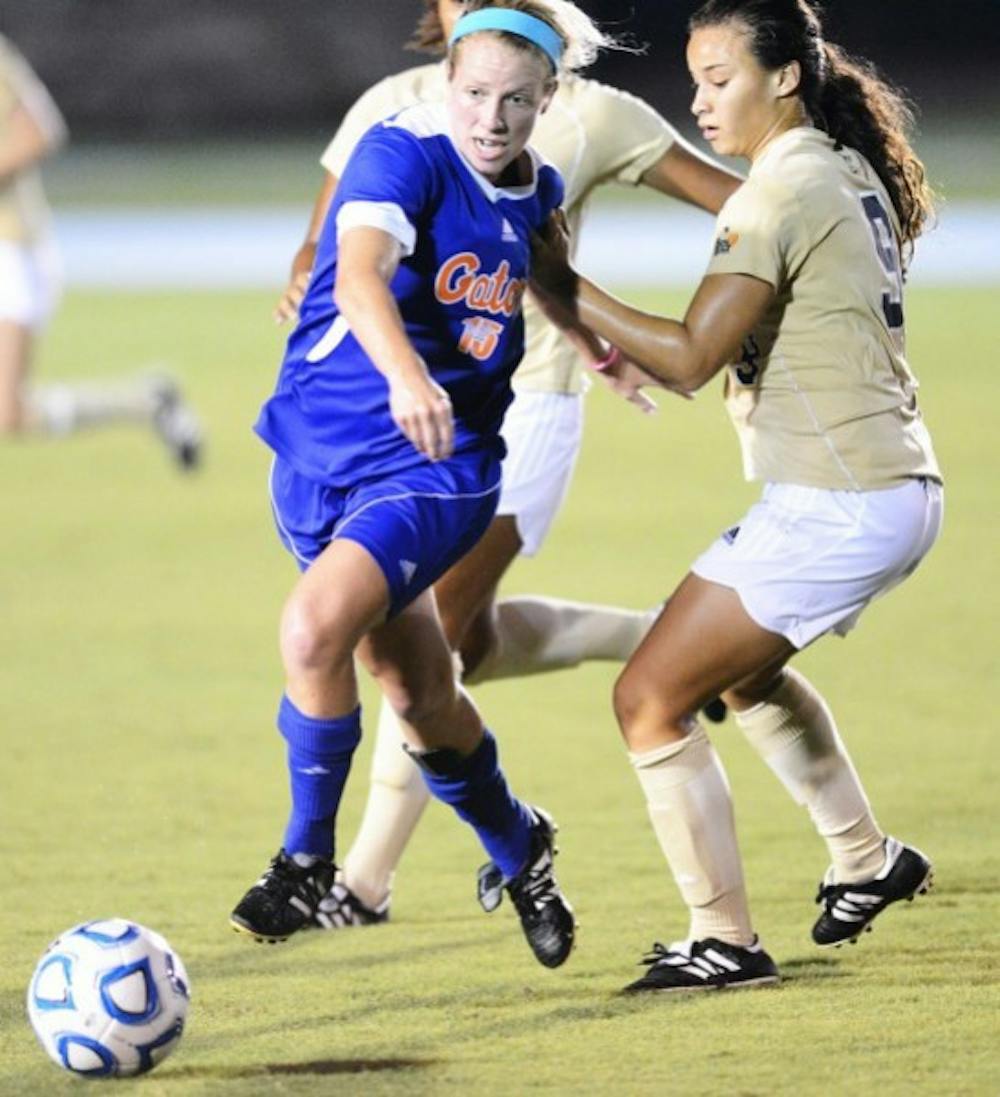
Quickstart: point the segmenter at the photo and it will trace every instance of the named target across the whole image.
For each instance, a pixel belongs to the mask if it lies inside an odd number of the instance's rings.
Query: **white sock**
[[[398,718],[384,699],[381,704],[372,764],[369,792],[361,825],[343,865],[343,882],[370,908],[375,909],[389,896],[395,869],[430,797],[418,767],[402,749],[403,737]]]
[[[693,721],[691,730],[684,740],[657,749],[628,755],[646,796],[648,811],[658,840],[690,915],[689,938],[695,940],[712,937],[744,948],[755,940],[749,911],[728,783],[720,760],[700,725]]]
[[[872,879],[885,864],[884,835],[878,826],[856,772],[839,735],[832,714],[821,696],[800,673],[786,666],[781,686],[766,701],[734,716],[749,741],[798,804],[806,806],[819,834],[825,839],[833,864],[835,881],[845,883]]]
[[[656,619],[658,611],[638,612],[614,607],[525,595],[501,600],[496,607],[497,641],[494,648],[464,681],[470,684],[512,677],[520,677],[575,666],[587,660],[627,661]]]
[[[28,420],[44,433],[63,436],[82,429],[114,423],[130,423],[145,424],[150,421],[156,406],[155,394],[148,377],[105,384],[56,384],[34,387],[27,393]]]

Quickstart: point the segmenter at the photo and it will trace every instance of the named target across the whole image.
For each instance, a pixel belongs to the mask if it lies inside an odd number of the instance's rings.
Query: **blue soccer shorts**
[[[279,456],[274,459],[270,480],[271,503],[279,538],[304,571],[335,538],[346,538],[363,546],[376,561],[386,579],[390,596],[390,618],[400,612],[476,544],[494,516],[501,484],[500,460],[495,454],[482,451],[463,453],[435,463],[430,462],[345,488],[321,484],[304,477]]]

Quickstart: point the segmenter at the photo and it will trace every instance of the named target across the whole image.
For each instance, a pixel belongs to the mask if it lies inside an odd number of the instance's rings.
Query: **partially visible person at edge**
[[[536,596],[497,597],[499,583],[517,556],[537,554],[567,493],[582,440],[584,368],[580,353],[542,315],[529,296],[525,302],[526,352],[512,382],[517,396],[504,421],[503,434],[508,449],[498,510],[480,542],[435,584],[435,593],[449,643],[459,654],[466,684],[572,667],[586,660],[627,660],[659,611],[643,612]],[[691,149],[651,107],[625,92],[569,73],[561,81],[549,111],[541,118],[532,143],[561,171],[566,184],[565,208],[575,232],[579,230],[586,200],[603,183],[640,184],[716,213],[741,180]],[[382,704],[369,795],[361,826],[336,884],[317,917],[324,928],[371,924],[388,918],[392,877],[429,798],[418,772],[401,750],[402,735],[390,705]],[[376,121],[414,103],[440,101],[445,95],[447,68],[443,61],[410,69],[378,82],[353,105],[321,159],[327,173],[314,209],[306,240],[294,258],[291,281],[277,309],[279,319],[294,316],[313,270],[316,241],[345,165],[360,136]],[[423,0],[424,11],[410,46],[439,53],[456,21],[469,6],[462,0]],[[717,701],[706,710],[720,720],[725,708]]]
[[[163,373],[151,371],[117,381],[31,385],[30,374],[37,338],[53,312],[60,293],[59,262],[50,227],[50,216],[38,171],[41,163],[62,146],[68,133],[59,109],[43,84],[13,45],[0,35],[0,436],[17,437],[32,435],[63,437],[81,428],[126,423],[152,427],[182,469],[196,465],[201,452],[201,427],[183,400],[174,379]]]
[[[806,0],[709,0],[691,18],[687,60],[696,88],[692,109],[714,152],[749,160],[749,178],[719,214],[714,254],[682,322],[634,310],[572,272],[558,232],[539,248],[536,270],[552,314],[582,322],[665,383],[693,393],[724,370],[726,402],[741,442],[746,476],[765,482],[761,500],[699,557],[616,682],[613,703],[659,842],[690,915],[686,938],[647,955],[648,971],[629,991],[687,991],[774,983],[779,970],[759,941],[748,907],[729,788],[718,757],[695,716],[706,699],[722,694],[749,741],[795,800],[806,807],[833,861],[820,886],[813,940],[822,947],[857,939],[889,905],[927,889],[932,872],[928,857],[880,828],[825,700],[788,661],[823,634],[847,634],[867,605],[913,572],[938,537],[943,505],[941,474],[916,400],[917,384],[904,356],[903,267],[932,210],[924,170],[907,139],[911,116],[903,99],[864,63],[825,40],[818,14]],[[623,361],[610,367],[624,384],[636,367]]]
[[[474,4],[450,34],[446,100],[411,107],[370,128],[349,158],[318,242],[315,269],[272,396],[265,404],[255,429],[272,449],[271,499],[279,534],[303,571],[281,614],[280,642],[286,681],[277,724],[287,744],[292,806],[281,849],[231,914],[232,926],[261,940],[282,940],[311,922],[334,880],[334,827],[339,801],[362,729],[354,655],[372,675],[401,722],[406,746],[431,792],[471,825],[500,872],[536,958],[550,968],[565,962],[574,941],[574,918],[553,877],[554,825],[546,813],[513,797],[499,764],[496,743],[454,675],[452,656],[438,616],[432,584],[484,533],[496,509],[504,445],[499,433],[525,336],[519,307],[529,271],[530,239],[562,201],[560,174],[527,146],[536,118],[548,108],[561,74],[588,64],[608,39],[568,0],[498,0]]]

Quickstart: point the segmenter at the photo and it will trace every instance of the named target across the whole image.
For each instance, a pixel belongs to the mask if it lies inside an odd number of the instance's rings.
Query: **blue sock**
[[[475,751],[461,762],[456,771],[443,776],[422,771],[425,784],[436,798],[452,806],[460,817],[474,828],[485,850],[507,878],[515,876],[525,865],[529,857],[531,834],[534,818],[527,806],[513,796],[499,764],[496,741],[488,729],[484,729],[484,737]]]
[[[328,719],[310,717],[300,712],[286,695],[282,697],[277,720],[278,728],[287,742],[287,758],[290,780],[292,807],[282,846],[288,854],[304,853],[331,859],[334,851],[333,830],[335,817],[350,768],[352,756],[361,738],[360,706],[346,716]]]

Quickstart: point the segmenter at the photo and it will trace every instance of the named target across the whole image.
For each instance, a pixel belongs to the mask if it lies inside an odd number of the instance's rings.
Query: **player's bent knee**
[[[451,656],[442,650],[442,658],[433,657],[414,665],[401,666],[369,667],[379,684],[385,698],[399,718],[414,727],[421,727],[447,720],[453,715],[457,699],[455,666]]]
[[[654,683],[648,681],[641,675],[630,674],[627,667],[616,681],[613,693],[613,707],[623,739],[631,749],[637,749],[637,743],[644,740],[651,729],[671,729],[682,723],[689,714],[683,706],[679,706]]]
[[[347,631],[335,615],[319,614],[307,601],[293,597],[286,605],[281,621],[280,642],[282,658],[286,668],[307,672],[327,669],[351,655],[351,642]]]
[[[612,702],[615,715],[623,734],[627,734],[627,728],[635,721],[642,709],[648,706],[652,692],[650,685],[643,680],[641,676],[632,672],[627,666],[617,678],[613,690]]]

